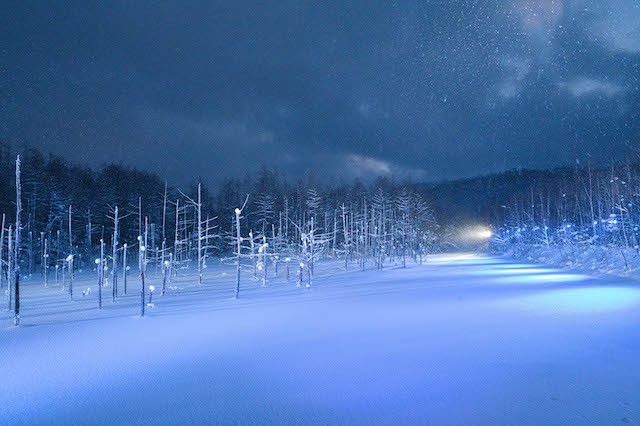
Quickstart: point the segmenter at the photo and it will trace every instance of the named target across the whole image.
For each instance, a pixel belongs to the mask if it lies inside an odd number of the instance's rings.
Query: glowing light
[[[476,255],[471,253],[467,254],[462,253],[460,254],[443,254],[433,255],[431,259],[431,263],[446,263],[458,261],[475,259],[479,259],[483,262],[483,259]]]
[[[517,273],[512,276],[496,278],[496,281],[516,285],[531,284],[550,283],[575,282],[586,281],[590,279],[589,276],[574,274],[549,273],[544,269],[537,269],[533,268],[526,273],[518,274]]]
[[[490,228],[481,226],[475,227],[470,229],[467,233],[467,237],[474,240],[488,240],[494,235]]]
[[[511,276],[511,279],[504,279],[503,282],[514,283],[519,283],[520,276],[525,276],[525,280],[530,281],[536,281],[535,279],[528,279],[528,276],[544,274],[552,274],[556,272],[555,270],[542,268],[522,267],[512,267],[508,268],[497,265],[492,265],[484,269],[479,270],[473,273],[477,275],[489,276],[493,275],[502,276]],[[544,279],[540,279],[537,281],[542,281]]]
[[[547,313],[561,314],[565,313],[586,314],[619,310],[633,309],[637,309],[640,303],[640,291],[634,288],[618,287],[587,287],[583,288],[555,290],[533,295],[525,299],[521,306],[532,311],[537,311],[541,313]]]
[[[477,232],[477,236],[482,239],[487,239],[491,238],[493,234],[491,230],[487,229],[486,230],[482,230]]]

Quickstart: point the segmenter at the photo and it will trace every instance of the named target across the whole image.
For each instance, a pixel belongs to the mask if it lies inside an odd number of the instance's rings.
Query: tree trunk
[[[123,278],[124,294],[127,295],[127,244],[124,244],[123,249]]]
[[[117,281],[118,277],[117,272],[117,262],[118,232],[118,226],[119,222],[118,211],[117,205],[114,209],[114,215],[113,220],[114,224],[114,228],[112,240],[112,299],[113,303],[118,295],[117,292]]]
[[[4,289],[3,284],[4,278],[3,280],[3,275],[2,256],[4,243],[5,227],[5,214],[3,213],[2,217],[2,221],[0,229],[0,289]]]
[[[99,262],[97,266],[98,272],[98,295],[99,309],[102,309],[102,289],[104,281],[103,277],[104,269],[103,264],[104,266],[104,244],[103,240],[100,240],[100,255]]]
[[[14,326],[18,326],[20,322],[20,296],[19,292],[20,278],[20,245],[21,223],[21,219],[20,219],[22,207],[21,202],[21,179],[20,160],[20,156],[17,156],[16,161],[16,222],[14,252],[15,256],[14,263],[15,272],[14,285],[15,293],[14,300],[14,317],[13,322]]]
[[[201,189],[201,183],[198,184],[197,205],[197,246],[198,254],[197,252],[198,269],[198,285],[202,285],[202,267],[203,263],[202,254],[202,212]]]
[[[142,318],[145,314],[145,279],[144,250],[147,248],[141,248],[140,253],[140,258],[139,262],[141,285],[140,296],[141,294],[141,306],[140,315]]]
[[[236,248],[237,252],[236,264],[237,268],[236,273],[236,279],[235,298],[238,299],[239,297],[240,287],[241,265],[241,240],[242,242],[240,227],[240,216],[241,212],[240,208],[235,210],[236,230],[236,234],[237,244]]]
[[[8,242],[7,265],[7,283],[8,305],[8,311],[11,312],[12,300],[12,294],[13,288],[12,284],[13,278],[13,252],[14,248],[13,231],[13,225],[10,225],[8,231]]]

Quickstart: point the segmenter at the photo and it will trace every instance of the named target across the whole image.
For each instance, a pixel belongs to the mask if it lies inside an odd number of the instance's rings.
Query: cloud
[[[169,129],[173,132],[190,137],[196,140],[206,140],[210,144],[229,147],[236,147],[272,144],[276,139],[273,132],[254,123],[250,119],[241,117],[236,119],[215,119],[201,120],[180,115],[172,112],[146,110],[139,115],[142,125],[150,129]]]
[[[234,118],[214,116],[194,118],[168,111],[143,108],[137,114],[137,123],[144,145],[139,141],[139,149],[127,152],[126,162],[135,164],[162,175],[171,174],[178,184],[183,184],[203,176],[212,181],[228,176],[241,176],[254,170],[264,164],[273,164],[282,159],[279,156],[286,148],[275,132],[247,116],[238,116]]]
[[[601,41],[608,49],[619,52],[636,54],[640,53],[640,2],[629,0],[613,0],[605,2],[590,2],[582,0],[576,2],[585,9],[583,10],[592,16],[593,22],[587,29],[590,35]]]
[[[619,84],[607,81],[582,77],[571,81],[559,83],[560,87],[569,92],[572,96],[577,97],[596,95],[602,95],[608,97],[612,97],[621,93],[624,92],[624,88]]]
[[[565,4],[567,0],[510,0],[504,3],[501,16],[505,19],[512,34],[511,39],[504,44],[510,47],[511,55],[501,55],[498,59],[502,69],[501,81],[494,87],[495,91],[492,95],[507,100],[515,98],[525,89],[525,83],[532,70],[541,69],[553,61],[553,55],[556,32],[561,26],[561,22],[565,14]]]
[[[562,17],[564,12],[564,5],[563,0],[515,0],[513,4],[513,10],[519,15],[522,30],[532,35],[546,39],[550,36],[550,32]]]
[[[386,175],[391,174],[391,168],[389,163],[384,161],[365,156],[354,154],[349,154],[347,157],[347,162],[351,171],[357,175]]]
[[[508,14],[511,19],[516,18],[521,31],[529,40],[529,47],[541,61],[545,62],[551,59],[555,34],[565,13],[565,0],[512,0]]]
[[[370,116],[371,110],[372,109],[370,104],[366,102],[361,102],[357,107],[358,112],[362,117],[367,118]]]
[[[512,99],[518,95],[525,80],[531,69],[531,61],[521,57],[517,57],[506,57],[502,59],[502,64],[506,76],[503,81],[499,84],[497,88],[499,96],[505,99]]]
[[[348,154],[344,162],[346,166],[346,171],[354,177],[370,179],[380,176],[395,176],[401,178],[422,179],[426,177],[426,171],[422,169],[402,166],[386,161],[367,156],[356,154]]]

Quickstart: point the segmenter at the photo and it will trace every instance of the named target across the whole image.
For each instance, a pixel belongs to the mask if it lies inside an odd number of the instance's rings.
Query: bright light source
[[[481,239],[486,240],[491,238],[493,234],[491,230],[487,229],[480,229],[482,230],[478,230],[475,234],[477,238]]]
[[[493,233],[489,228],[481,226],[472,228],[467,232],[468,238],[475,240],[488,240],[492,237]]]
[[[458,250],[477,250],[482,248],[486,243],[490,242],[493,236],[493,232],[489,226],[480,224],[470,224],[461,226],[457,229],[451,231],[450,237],[452,240],[451,244]]]

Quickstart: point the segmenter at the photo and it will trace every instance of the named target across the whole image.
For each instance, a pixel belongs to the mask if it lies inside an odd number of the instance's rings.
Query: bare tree
[[[73,206],[69,205],[68,212],[68,228],[69,246],[69,250],[68,255],[72,256],[74,253],[73,246],[72,225],[72,207]],[[73,269],[69,269],[70,279],[73,280],[73,277],[74,273]],[[72,262],[71,264],[70,262],[71,266],[73,266]]]
[[[236,208],[234,212],[235,212],[236,245],[236,285],[234,298],[239,299],[240,287],[241,265],[241,244],[242,240],[240,222],[242,213],[249,199],[249,195],[248,194],[241,208]]]
[[[2,217],[2,222],[0,228],[0,289],[3,289],[3,262],[2,255],[4,246],[5,226],[5,215],[3,212]]]
[[[104,242],[101,238],[100,243],[100,258],[96,260],[98,275],[98,305],[99,309],[102,309],[102,289],[104,282],[103,276],[104,272],[105,254],[105,249]]]
[[[113,228],[112,241],[112,272],[111,270],[112,278],[112,301],[115,302],[115,300],[118,295],[117,285],[118,281],[118,272],[117,268],[118,262],[118,240],[119,236],[118,232],[119,226],[119,215],[118,206],[114,206],[113,213],[109,218],[112,220],[114,229]]]
[[[69,254],[67,258],[65,259],[69,273],[69,277],[70,281],[69,286],[69,294],[70,300],[73,300],[73,293],[74,275],[72,271],[73,271],[74,265],[74,256],[73,254]]]
[[[13,273],[14,242],[13,235],[13,225],[10,225],[8,229],[8,242],[7,265],[7,284],[8,306],[8,311],[11,312],[12,300],[12,293],[13,289],[12,282],[14,278]]]
[[[127,260],[127,251],[128,245],[125,243],[123,246],[123,287],[124,293],[126,296],[127,292],[127,277],[128,273]]]
[[[346,206],[342,203],[342,219],[343,225],[344,247],[344,251],[345,271],[349,270],[348,269],[349,253],[350,243],[349,239],[348,220],[348,215],[346,211]]]
[[[215,228],[212,221],[216,218],[208,219],[203,223],[202,216],[202,184],[199,182],[197,189],[197,199],[195,200],[183,193],[182,194],[187,200],[188,204],[192,206],[195,210],[196,222],[196,238],[197,252],[196,256],[197,260],[198,284],[202,284],[202,274],[205,256],[205,251],[208,246],[208,240],[213,237],[208,233]],[[203,241],[205,241],[206,246],[203,246]]]
[[[145,316],[145,272],[146,268],[145,253],[146,247],[144,246],[142,234],[138,237],[139,243],[139,269],[141,284],[140,290],[141,300],[140,316]]]
[[[14,283],[15,298],[14,305],[14,317],[13,322],[14,326],[18,326],[20,323],[20,295],[19,291],[20,281],[20,244],[21,224],[21,220],[20,220],[22,208],[21,199],[21,181],[20,156],[18,155],[16,159],[16,215],[14,253],[14,276],[15,274]]]
[[[87,209],[86,218],[87,218],[86,233],[86,247],[85,249],[86,263],[91,271],[93,267],[93,260],[91,259],[92,239],[92,220],[91,209]]]

